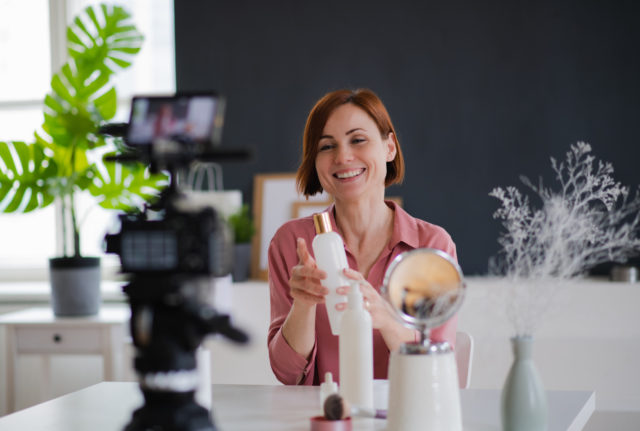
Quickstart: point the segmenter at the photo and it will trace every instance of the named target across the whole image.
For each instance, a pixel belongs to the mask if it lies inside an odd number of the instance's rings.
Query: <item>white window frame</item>
[[[78,3],[78,0],[49,0],[49,18],[50,76],[60,70],[67,60],[66,37],[67,26],[75,14],[70,12],[70,4]],[[35,266],[17,268],[0,265],[0,282],[13,281],[43,281],[48,279],[48,262],[44,261]],[[102,278],[107,280],[112,279],[121,279],[122,277],[119,273],[120,268],[117,256],[113,255],[102,259]],[[26,107],[44,109],[43,99],[37,100],[24,100],[0,101],[0,109],[18,109]],[[62,230],[62,221],[60,217],[60,203],[56,200],[54,211],[55,223],[55,243],[56,255],[61,255],[63,239]],[[118,98],[118,109],[130,109],[130,97]],[[96,0],[89,3],[98,3]],[[175,83],[173,91],[175,91]]]

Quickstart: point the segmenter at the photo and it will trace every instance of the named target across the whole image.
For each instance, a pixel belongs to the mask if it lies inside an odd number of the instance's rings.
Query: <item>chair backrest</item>
[[[459,331],[456,333],[455,352],[455,356],[458,374],[460,388],[468,388],[470,384],[472,366],[473,348],[473,337],[468,333],[463,331]]]

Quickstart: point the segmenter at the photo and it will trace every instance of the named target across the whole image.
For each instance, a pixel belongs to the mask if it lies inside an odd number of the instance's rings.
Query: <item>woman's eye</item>
[[[319,147],[319,151],[325,151],[330,149],[334,146],[331,144],[321,144]]]
[[[354,138],[353,140],[352,138],[352,143],[355,144],[361,143],[366,141],[365,140],[364,138]]]

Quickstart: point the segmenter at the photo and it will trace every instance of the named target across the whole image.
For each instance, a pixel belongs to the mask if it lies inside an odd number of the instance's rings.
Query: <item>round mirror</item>
[[[441,325],[457,311],[461,305],[465,290],[465,286],[461,269],[455,260],[445,252],[436,249],[422,248],[400,254],[396,257],[387,270],[382,287],[382,292],[406,325],[424,331]]]

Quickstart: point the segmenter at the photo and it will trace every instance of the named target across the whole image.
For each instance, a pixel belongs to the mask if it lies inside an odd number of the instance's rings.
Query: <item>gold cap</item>
[[[318,213],[313,215],[314,224],[317,235],[318,234],[324,233],[332,231],[332,227],[330,218],[328,212],[324,212],[322,213]]]

